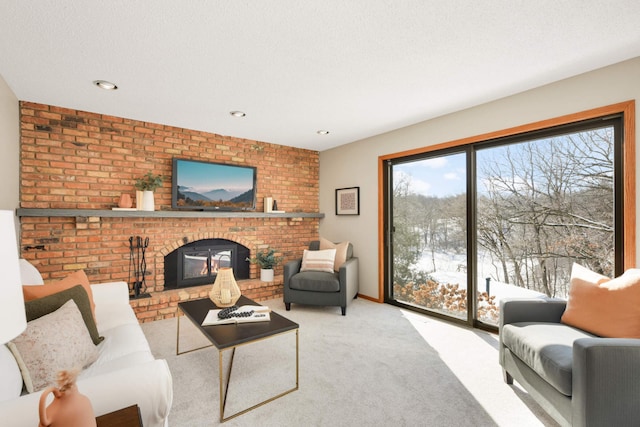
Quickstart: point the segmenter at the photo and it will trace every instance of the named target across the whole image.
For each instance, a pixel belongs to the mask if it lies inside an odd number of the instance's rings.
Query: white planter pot
[[[260,280],[264,282],[273,282],[274,278],[274,270],[272,269],[261,269],[260,272]]]
[[[143,210],[148,211],[154,211],[155,209],[154,192],[152,191],[144,191],[143,194]]]

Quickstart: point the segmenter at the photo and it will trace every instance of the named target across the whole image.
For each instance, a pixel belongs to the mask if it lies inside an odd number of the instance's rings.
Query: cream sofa
[[[99,334],[105,338],[98,346],[99,358],[80,373],[77,383],[79,391],[90,399],[96,416],[101,415],[136,404],[140,407],[143,425],[147,427],[168,426],[168,415],[171,407],[173,394],[171,373],[165,360],[155,359],[129,302],[128,285],[124,282],[113,282],[91,286],[95,308],[96,322]],[[24,394],[18,365],[6,345],[1,345],[0,350],[0,376],[2,380],[0,386],[0,425],[33,427],[39,424],[38,405],[41,392]],[[42,278],[33,266],[21,259],[22,283],[36,284],[42,283]]]

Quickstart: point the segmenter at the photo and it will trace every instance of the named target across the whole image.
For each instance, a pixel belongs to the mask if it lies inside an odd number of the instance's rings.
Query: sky
[[[221,189],[241,191],[246,191],[253,188],[253,169],[249,168],[203,162],[188,161],[184,163],[181,162],[178,173],[178,185],[190,188],[192,191],[205,192],[216,189]]]
[[[554,165],[548,162],[554,159],[552,152],[562,153],[557,159],[561,161],[565,158],[563,152],[568,156],[575,156],[579,159],[587,153],[589,157],[606,163],[610,159],[605,155],[613,149],[613,127],[607,126],[599,129],[572,133],[574,140],[578,141],[582,140],[589,141],[588,150],[584,152],[575,148],[571,140],[562,135],[556,137],[535,139],[525,142],[480,149],[476,152],[477,176],[477,190],[481,195],[491,183],[489,178],[496,170],[506,177],[512,176],[512,181],[516,183],[523,178],[517,159],[522,158],[527,160],[531,157],[533,162],[530,169],[543,173]],[[466,154],[462,152],[427,159],[395,164],[393,168],[394,184],[405,176],[409,178],[411,192],[430,197],[447,197],[466,193]],[[489,172],[483,172],[483,165],[492,167]],[[511,157],[517,160],[513,164],[507,159]],[[609,167],[608,172],[613,173]],[[562,164],[569,163],[565,160]]]
[[[444,197],[466,193],[466,174],[465,153],[460,153],[401,164],[397,164],[393,166],[394,183],[404,176],[410,177],[410,189],[414,192],[425,196],[438,197]]]

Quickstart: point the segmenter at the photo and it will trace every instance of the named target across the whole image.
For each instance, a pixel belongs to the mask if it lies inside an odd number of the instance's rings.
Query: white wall
[[[19,205],[19,141],[20,135],[19,126],[19,106],[18,99],[0,75],[0,184],[0,209],[7,210],[15,210]]]
[[[487,133],[634,99],[640,99],[640,57],[493,102],[332,149],[320,153],[320,211],[326,213],[320,224],[320,235],[334,241],[347,240],[353,242],[355,254],[360,258],[360,294],[373,298],[382,298],[378,294],[378,156],[385,155]],[[335,216],[335,188],[359,186],[361,195],[360,216]],[[640,105],[636,105],[636,128],[640,123]],[[640,157],[640,149],[635,153]]]

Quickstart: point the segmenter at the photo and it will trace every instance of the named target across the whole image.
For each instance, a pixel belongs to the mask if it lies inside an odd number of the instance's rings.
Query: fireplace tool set
[[[130,291],[132,292],[131,298],[136,298],[151,297],[146,291],[147,289],[146,280],[146,273],[147,269],[145,256],[147,247],[149,246],[149,237],[143,238],[139,236],[133,237],[132,235],[129,239],[130,256],[129,271],[129,281],[131,285]],[[134,275],[132,284],[132,270]]]

